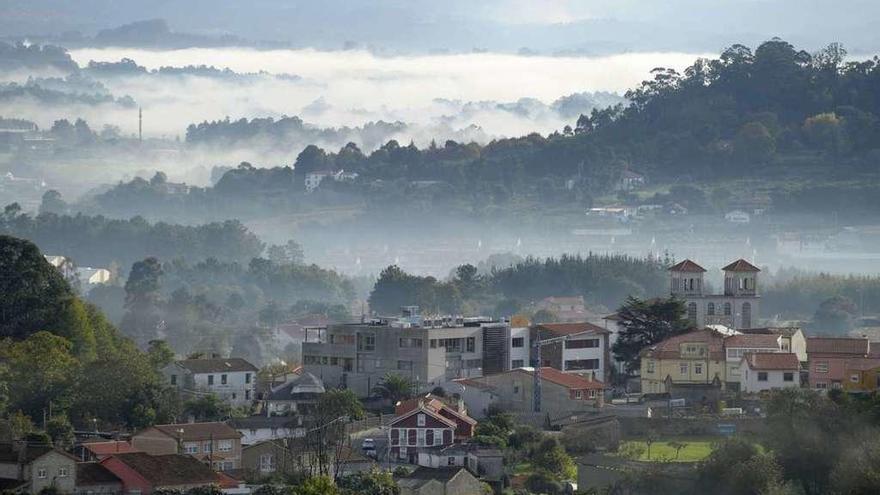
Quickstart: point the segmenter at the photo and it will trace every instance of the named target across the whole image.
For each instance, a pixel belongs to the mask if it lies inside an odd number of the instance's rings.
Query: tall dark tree
[[[126,313],[121,323],[122,330],[131,337],[140,345],[144,346],[151,340],[155,339],[162,323],[161,315],[159,306],[161,301],[161,279],[164,271],[158,259],[150,257],[133,265],[125,285],[126,297]]]
[[[618,337],[612,349],[616,359],[625,363],[627,372],[631,373],[639,369],[641,351],[647,347],[658,343],[667,338],[684,332],[690,327],[690,323],[686,318],[686,309],[683,301],[674,297],[643,300],[630,296],[617,312],[619,323],[623,328]]]

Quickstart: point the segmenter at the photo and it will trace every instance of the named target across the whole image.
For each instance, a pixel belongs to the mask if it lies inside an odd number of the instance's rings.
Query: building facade
[[[206,423],[195,423],[155,425],[132,436],[131,443],[133,448],[140,452],[155,455],[178,454],[187,454],[211,466],[218,471],[226,471],[240,468],[242,434],[224,422],[208,422]]]
[[[869,358],[871,353],[871,342],[866,338],[847,338],[809,337],[807,341],[807,352],[809,363],[809,384],[810,388],[825,390],[843,388],[844,384],[847,379],[847,369],[848,363]]]
[[[712,329],[702,329],[672,337],[644,350],[641,357],[641,376],[642,392],[650,394],[667,393],[671,384],[688,385],[716,385],[720,388],[725,381],[726,371],[726,360],[724,350],[724,335]]]
[[[231,405],[236,406],[248,405],[257,398],[255,394],[257,367],[245,360],[239,358],[214,358],[210,359],[189,359],[174,362],[165,367],[162,372],[169,384],[179,389],[183,395],[189,394],[212,393]]]
[[[536,325],[531,328],[530,335],[532,342],[536,340],[563,339],[556,342],[541,346],[541,367],[549,367],[569,373],[575,373],[587,376],[598,381],[606,381],[610,370],[609,331],[592,323],[583,322],[579,323],[551,323]],[[531,350],[533,363],[537,361],[537,350],[533,345]]]
[[[800,387],[800,363],[794,353],[747,353],[741,359],[740,368],[742,372],[740,383],[742,392],[753,393],[790,387],[796,388]]]
[[[484,363],[490,363],[490,369],[506,365],[506,359],[498,357],[499,346],[506,346],[509,336],[509,325],[482,318],[445,317],[433,319],[410,314],[406,319],[379,319],[357,324],[332,325],[321,335],[303,343],[303,365],[306,370],[322,380],[325,386],[349,388],[360,396],[367,396],[386,374],[396,374],[409,379],[420,389],[440,385],[451,379],[481,376],[485,373]]]
[[[759,319],[760,299],[758,288],[758,277],[759,269],[747,261],[740,259],[724,267],[724,291],[720,294],[706,294],[704,275],[706,270],[691,260],[685,260],[669,268],[670,278],[670,294],[685,301],[688,318],[695,327],[702,328],[709,325],[722,325],[729,328],[742,329],[756,327]]]

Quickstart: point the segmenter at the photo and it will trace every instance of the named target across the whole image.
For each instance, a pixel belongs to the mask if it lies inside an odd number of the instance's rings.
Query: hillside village
[[[585,309],[583,297],[551,296],[535,307],[558,316],[559,320],[534,324],[521,314],[505,318],[422,314],[417,306],[402,307],[399,315],[362,317],[360,321],[334,323],[317,318],[281,330],[301,350],[297,365],[278,363],[260,367],[238,356],[196,355],[171,360],[159,370],[163,381],[184,400],[202,404],[204,414],[193,408],[176,422],[132,430],[78,427],[67,442],[42,444],[8,434],[0,446],[3,489],[18,493],[150,493],[208,488],[230,494],[257,493],[266,482],[314,472],[337,480],[391,469],[401,494],[503,492],[523,485],[530,472],[494,434],[505,421],[566,446],[577,464],[561,477],[578,489],[609,489],[620,477],[596,476],[597,468],[623,472],[613,448],[646,435],[681,437],[681,431],[693,430],[699,438],[762,430],[769,399],[783,388],[862,396],[880,390],[880,343],[864,338],[824,337],[797,327],[762,326],[760,268],[741,258],[723,267],[723,290],[713,294],[704,280],[706,270],[690,259],[668,267],[670,300],[679,301],[685,326],[676,334],[642,347],[635,362],[624,360],[617,345],[636,325],[621,312],[598,316]],[[89,283],[93,272],[70,270],[63,257],[45,258],[65,278]],[[680,474],[684,464],[673,462],[662,469]]]

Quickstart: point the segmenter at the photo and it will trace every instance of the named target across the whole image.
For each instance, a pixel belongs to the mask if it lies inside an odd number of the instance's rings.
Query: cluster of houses
[[[674,397],[706,397],[706,392],[725,390],[752,393],[787,387],[806,387],[823,390],[836,388],[856,392],[878,390],[877,374],[880,370],[880,342],[874,345],[866,338],[830,337],[806,337],[798,327],[755,327],[760,300],[757,275],[760,270],[746,260],[738,260],[724,267],[724,290],[722,294],[709,294],[704,291],[704,269],[691,260],[685,260],[670,268],[671,292],[685,301],[688,317],[696,329],[670,338],[643,350],[640,369],[641,391],[646,394],[669,394]]]

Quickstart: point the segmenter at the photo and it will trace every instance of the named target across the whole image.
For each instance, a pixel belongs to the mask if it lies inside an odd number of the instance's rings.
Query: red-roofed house
[[[854,360],[868,358],[870,354],[870,341],[866,338],[850,338],[808,337],[807,342],[807,354],[809,362],[809,387],[818,389],[839,388],[843,387],[843,383],[847,379],[846,372],[847,362]]]
[[[144,453],[113,454],[101,461],[101,465],[122,481],[123,493],[134,493],[149,494],[159,490],[174,490],[182,492],[193,488],[214,485],[220,485],[222,481],[212,469],[204,463],[192,457],[178,454],[152,455]]]
[[[880,390],[880,358],[872,357],[871,358],[855,359],[848,361],[845,367],[846,379],[843,385],[847,391],[859,393],[864,392],[872,392]]]
[[[395,407],[395,413],[399,418],[418,408],[428,409],[439,414],[445,418],[456,422],[455,435],[455,440],[465,440],[474,436],[477,421],[470,417],[463,401],[458,402],[456,405],[451,405],[441,398],[431,394],[399,402]]]
[[[783,348],[783,338],[780,334],[739,334],[726,338],[724,342],[726,357],[726,388],[733,390],[741,389],[743,368],[741,366],[744,356],[751,353],[788,353],[789,351]]]
[[[586,322],[578,323],[550,323],[534,325],[530,332],[530,338],[533,342],[538,338],[545,340],[553,338],[566,337],[564,341],[543,345],[541,351],[541,366],[554,368],[569,373],[577,373],[601,381],[606,381],[610,361],[609,346],[609,336],[611,332],[597,325]],[[531,358],[533,362],[538,359],[533,348]]]
[[[701,329],[669,338],[642,351],[641,362],[641,376],[642,392],[656,394],[669,392],[668,387],[673,384],[680,385],[700,385],[707,386],[716,384],[720,387],[725,382],[726,364],[724,349],[724,335],[712,329]]]
[[[438,449],[450,446],[454,443],[454,439],[458,424],[455,420],[447,418],[438,411],[424,406],[420,402],[420,405],[406,413],[395,418],[389,426],[388,440],[390,459],[396,459],[415,464],[418,460],[419,452],[426,449]]]
[[[741,359],[741,368],[742,372],[741,383],[742,391],[751,393],[774,389],[800,386],[799,372],[800,368],[800,363],[796,355],[792,353],[746,353]]]

